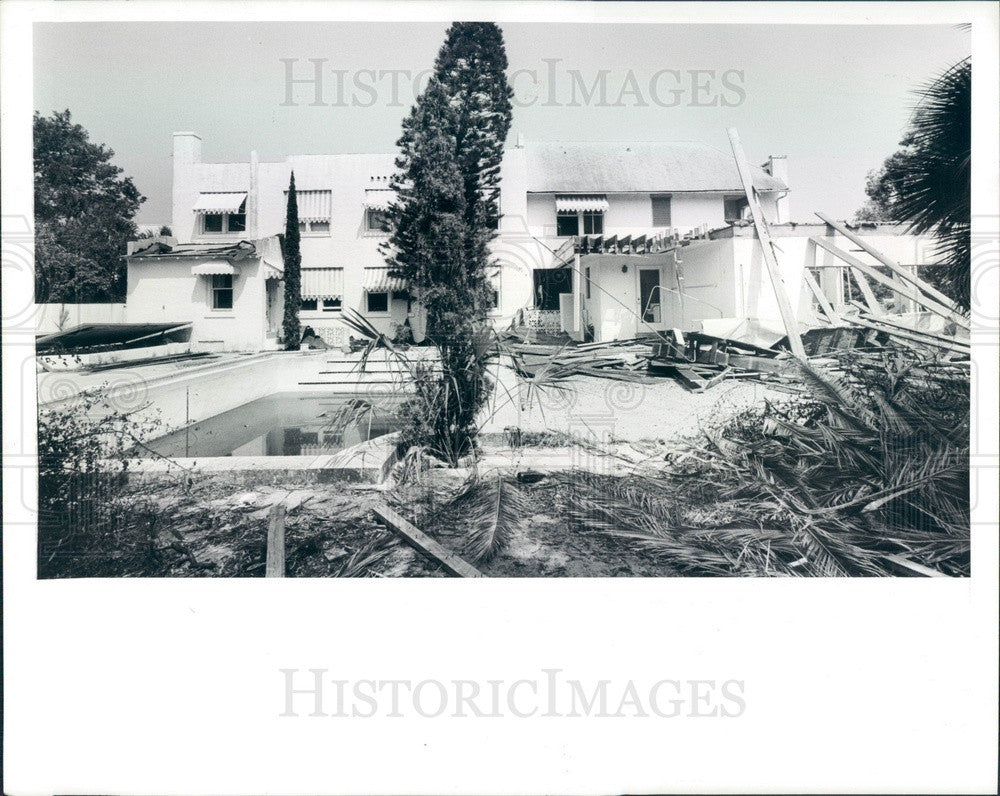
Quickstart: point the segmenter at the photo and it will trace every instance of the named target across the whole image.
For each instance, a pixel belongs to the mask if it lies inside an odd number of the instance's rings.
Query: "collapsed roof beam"
[[[801,360],[806,357],[798,322],[794,315],[779,269],[766,220],[756,196],[749,165],[736,129],[730,127],[728,132],[736,163],[765,263],[769,274],[781,317],[787,333],[792,354]]]
[[[943,293],[913,274],[896,262],[876,249],[862,237],[849,230],[845,225],[834,220],[822,213],[817,212],[816,215],[830,227],[856,245],[891,271],[893,275],[917,288],[949,309],[954,309],[956,303]]]

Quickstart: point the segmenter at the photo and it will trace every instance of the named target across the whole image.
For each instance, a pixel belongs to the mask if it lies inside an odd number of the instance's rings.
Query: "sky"
[[[736,126],[749,160],[762,164],[769,154],[788,155],[792,221],[811,221],[816,210],[848,219],[864,201],[865,176],[897,148],[916,102],[913,92],[970,52],[969,34],[947,26],[556,24],[503,23],[515,99],[513,130],[528,140],[698,141],[730,151],[726,129]],[[433,61],[447,27],[444,23],[71,23],[34,24],[34,108],[44,115],[68,108],[95,142],[106,144],[146,198],[136,221],[149,224],[170,223],[172,132],[194,131],[203,138],[203,158],[210,162],[247,161],[252,149],[264,160],[280,160],[289,154],[393,152],[401,122]],[[323,82],[318,99],[314,79],[318,67]]]

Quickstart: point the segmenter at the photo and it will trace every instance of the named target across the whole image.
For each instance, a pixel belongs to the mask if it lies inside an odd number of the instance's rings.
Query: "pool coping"
[[[211,457],[162,457],[129,459],[125,468],[131,480],[162,477],[189,477],[201,474],[230,473],[251,476],[255,474],[268,478],[300,476],[309,480],[345,480],[381,483],[386,479],[392,466],[398,459],[399,432],[392,432],[331,454],[303,456],[233,456]]]

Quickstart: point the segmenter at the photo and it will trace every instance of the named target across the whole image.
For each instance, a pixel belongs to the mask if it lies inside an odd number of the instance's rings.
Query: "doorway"
[[[643,322],[655,325],[663,324],[662,293],[660,279],[660,267],[655,267],[638,267],[640,311]]]

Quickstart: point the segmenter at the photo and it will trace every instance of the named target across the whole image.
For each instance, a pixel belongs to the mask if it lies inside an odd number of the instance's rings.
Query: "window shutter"
[[[670,195],[664,196],[653,195],[651,198],[652,204],[652,225],[654,228],[667,227],[671,227],[671,199]]]

